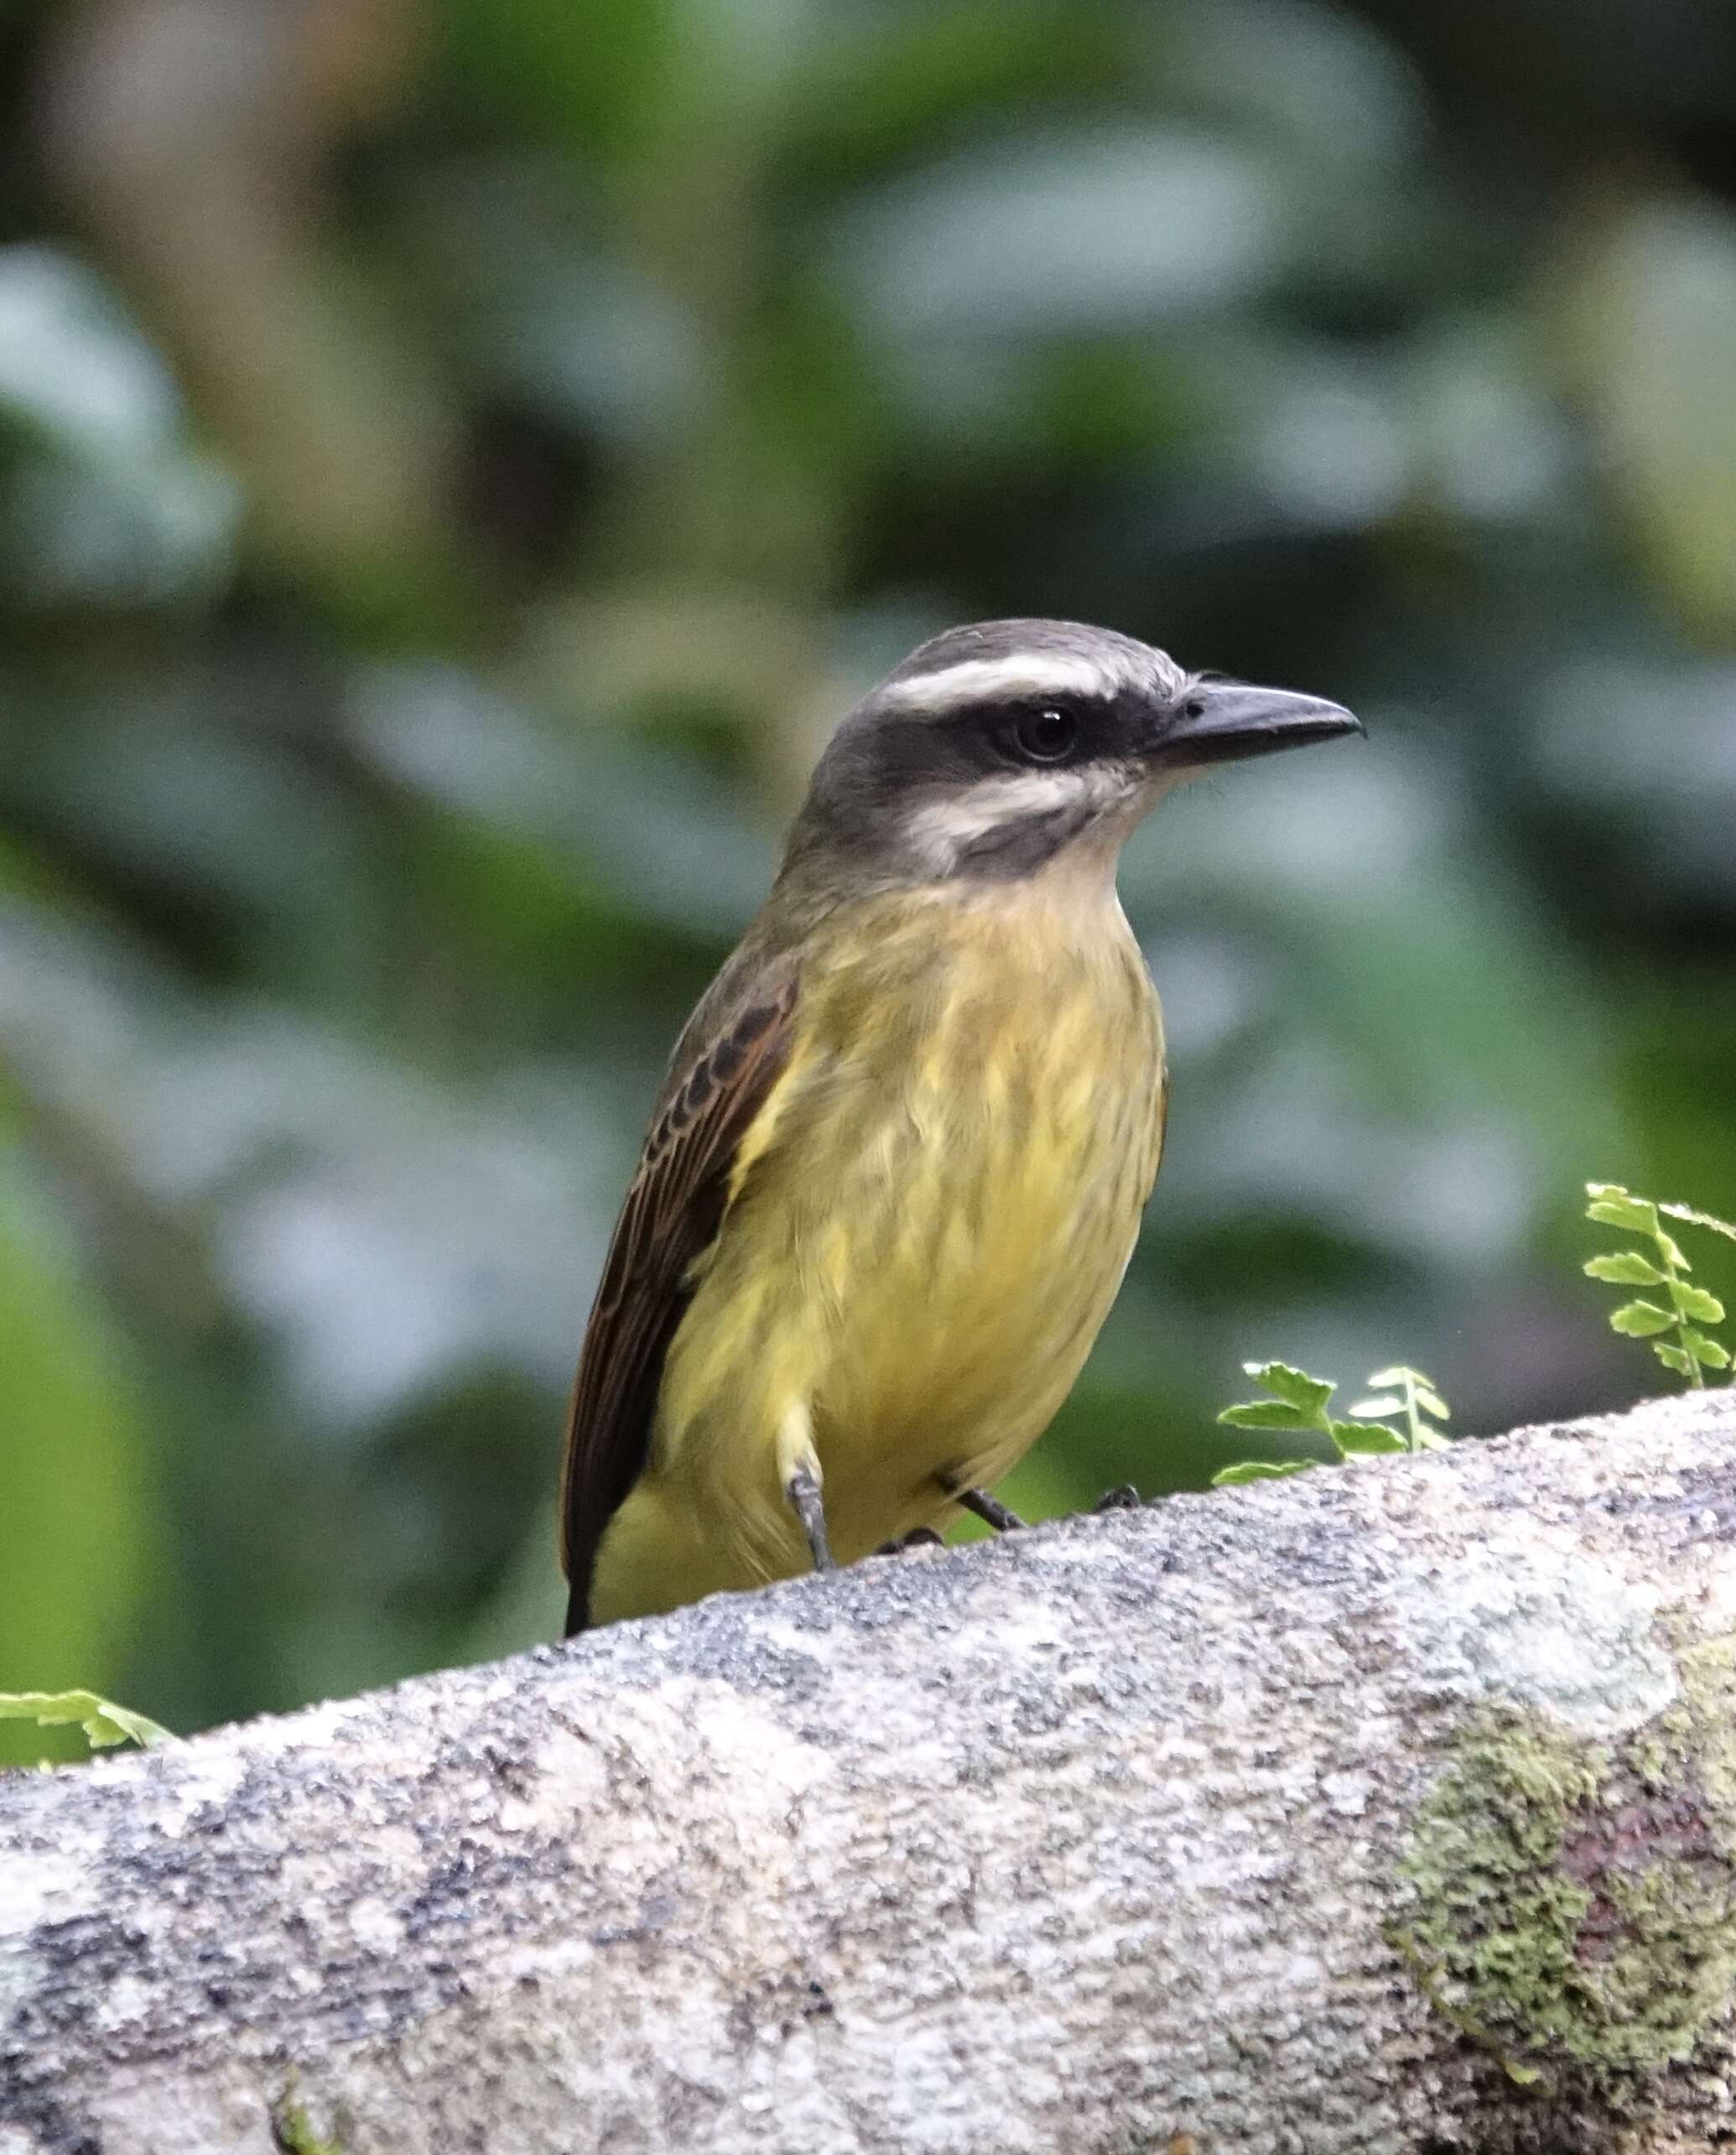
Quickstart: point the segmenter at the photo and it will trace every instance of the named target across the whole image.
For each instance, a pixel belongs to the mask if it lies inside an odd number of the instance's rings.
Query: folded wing
[[[729,968],[695,1013],[676,1054],[609,1249],[583,1344],[569,1421],[561,1496],[562,1554],[570,1588],[567,1632],[585,1627],[593,1560],[604,1529],[646,1465],[665,1356],[692,1294],[692,1268],[718,1234],[729,1203],[733,1167],[741,1141],[767,1103],[787,1060],[797,986],[793,964]]]

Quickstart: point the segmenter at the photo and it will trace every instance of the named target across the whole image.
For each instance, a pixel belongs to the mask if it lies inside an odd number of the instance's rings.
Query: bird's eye
[[[1079,721],[1073,713],[1062,708],[1047,707],[1024,713],[1016,722],[1015,731],[1019,750],[1033,762],[1056,763],[1068,756],[1076,746],[1079,737]]]

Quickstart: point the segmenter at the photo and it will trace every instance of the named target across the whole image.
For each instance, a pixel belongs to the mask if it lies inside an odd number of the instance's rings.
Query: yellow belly
[[[593,1581],[594,1619],[645,1612],[807,1568],[808,1549],[780,1486],[776,1438],[793,1408],[810,1419],[834,1554],[846,1562],[917,1524],[943,1524],[958,1488],[994,1484],[1039,1436],[1074,1382],[1120,1283],[1157,1163],[1163,1057],[1155,995],[1113,896],[1099,915],[1036,899],[908,899],[860,922],[803,983],[797,1039],[785,1076],[743,1148],[735,1196],[671,1347],[659,1396],[650,1466],[604,1537]]]

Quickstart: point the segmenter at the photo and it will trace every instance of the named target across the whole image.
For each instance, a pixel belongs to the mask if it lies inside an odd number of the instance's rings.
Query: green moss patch
[[[340,2144],[335,2137],[323,2137],[316,2132],[305,2109],[296,2098],[293,2082],[273,2108],[271,2121],[274,2142],[283,2155],[344,2155]]]
[[[1388,1935],[1436,2007],[1525,2081],[1584,2073],[1610,2095],[1692,2054],[1702,2033],[1736,1994],[1736,1642],[1716,1641],[1679,1653],[1680,1702],[1628,1736],[1599,1741],[1582,1737],[1543,1713],[1517,1710],[1482,1713],[1465,1731],[1449,1768],[1419,1814],[1400,1866],[1410,1905]]]

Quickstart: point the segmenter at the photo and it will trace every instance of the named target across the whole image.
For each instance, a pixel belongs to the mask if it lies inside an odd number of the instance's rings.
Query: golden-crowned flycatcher
[[[1160,1159],[1167,1081],[1159,1003],[1115,893],[1117,857],[1127,836],[1164,792],[1203,768],[1357,731],[1344,708],[1310,696],[1189,675],[1160,649],[1098,627],[1039,618],[953,628],[924,643],[843,720],[821,757],[768,901],[694,1012],[677,1046],[607,1257],[581,1352],[569,1430],[561,1514],[571,1631],[845,1560],[969,1507],[999,1526],[1017,1523],[989,1493],[1046,1427],[1073,1384],[1118,1290]]]

